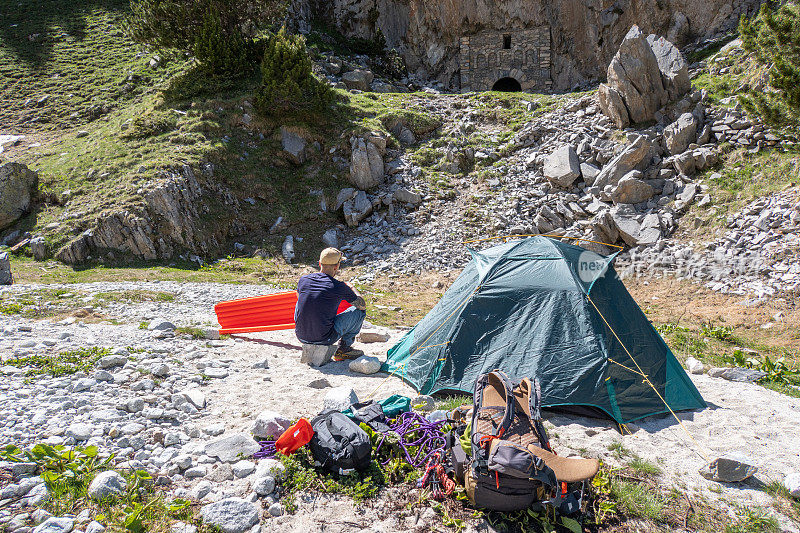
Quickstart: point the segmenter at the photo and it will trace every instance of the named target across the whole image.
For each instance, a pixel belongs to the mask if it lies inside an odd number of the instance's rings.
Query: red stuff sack
[[[288,428],[276,441],[275,446],[277,451],[285,455],[290,455],[309,442],[310,442],[314,434],[314,432],[309,422],[302,417],[298,422]]]

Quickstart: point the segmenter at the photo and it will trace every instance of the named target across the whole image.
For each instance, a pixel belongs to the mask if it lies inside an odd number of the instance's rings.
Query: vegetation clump
[[[53,377],[59,377],[74,374],[79,371],[90,372],[93,368],[95,363],[101,358],[110,354],[110,348],[90,347],[64,352],[57,355],[33,355],[16,359],[13,363],[15,366],[30,367],[27,372],[27,376],[49,375]]]
[[[794,2],[786,2],[776,8],[770,3],[764,3],[756,16],[749,20],[742,18],[739,27],[743,48],[754,55],[758,62],[766,67],[765,88],[760,80],[739,98],[747,110],[761,116],[766,123],[793,135],[800,134],[800,6]]]
[[[132,0],[128,28],[130,36],[138,42],[150,45],[166,52],[189,54],[195,58],[208,70],[217,74],[241,74],[252,62],[251,58],[255,58],[260,36],[269,26],[283,14],[286,4],[280,0]]]
[[[280,117],[300,111],[320,111],[332,102],[333,94],[331,89],[312,74],[312,66],[305,40],[302,36],[289,34],[284,27],[278,32],[270,36],[267,42],[261,66],[262,80],[256,94],[255,105],[263,115]]]

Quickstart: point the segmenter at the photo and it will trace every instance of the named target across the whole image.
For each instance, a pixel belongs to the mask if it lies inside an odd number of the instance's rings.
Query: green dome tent
[[[574,409],[601,410],[620,424],[648,416],[672,411],[705,408],[705,402],[677,360],[620,281],[611,264],[616,254],[608,257],[553,239],[538,236],[502,244],[477,253],[471,249],[472,260],[434,308],[388,352],[388,359],[381,369],[400,377],[424,395],[440,391],[460,391],[472,393],[476,377],[497,367],[511,376],[540,378],[544,406]]]

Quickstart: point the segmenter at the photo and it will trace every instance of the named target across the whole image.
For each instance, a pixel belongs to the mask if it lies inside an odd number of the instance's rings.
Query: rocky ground
[[[414,392],[400,380],[381,374],[364,375],[351,371],[345,361],[313,369],[299,362],[300,346],[291,332],[273,332],[216,340],[181,334],[182,328],[202,328],[214,325],[213,304],[221,300],[266,293],[265,286],[132,282],[63,285],[17,285],[1,289],[4,303],[39,297],[44,309],[69,299],[80,310],[40,321],[0,315],[3,382],[0,386],[1,443],[29,447],[36,443],[95,445],[116,455],[119,468],[142,468],[155,475],[156,483],[173,495],[201,500],[206,521],[220,520],[229,531],[329,531],[404,531],[436,527],[436,512],[386,513],[379,504],[354,505],[349,499],[335,496],[302,496],[298,513],[288,516],[276,498],[275,486],[280,484],[280,465],[271,460],[253,461],[249,456],[258,449],[251,434],[266,435],[289,419],[314,416],[326,405],[354,393],[361,399]],[[608,422],[561,415],[547,415],[548,428],[559,453],[599,457],[613,466],[638,457],[659,467],[661,483],[681,488],[694,501],[706,501],[735,515],[741,507],[756,508],[776,517],[784,531],[800,531],[800,527],[773,507],[772,496],[762,488],[791,474],[800,460],[800,446],[794,437],[800,401],[753,385],[700,374],[691,377],[710,407],[700,412],[679,413],[682,426],[671,416],[655,417],[628,425],[623,436]],[[44,514],[30,516],[21,505],[41,502],[47,492],[17,464],[15,481],[0,492],[0,522],[10,532],[25,533],[48,517]],[[16,361],[32,355],[56,354],[94,346],[109,349],[90,369],[61,377],[27,376],[28,368]],[[716,483],[697,473],[710,459],[737,452],[758,474],[745,483]],[[403,332],[392,329],[389,341],[362,345],[366,352],[381,359]],[[90,531],[88,516],[73,519],[76,528]],[[400,498],[389,489],[381,498]],[[48,305],[43,289],[56,301]],[[107,300],[112,293],[127,296]]]

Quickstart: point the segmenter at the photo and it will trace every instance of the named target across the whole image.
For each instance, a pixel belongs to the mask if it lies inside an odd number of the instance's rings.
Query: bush
[[[194,57],[205,67],[214,73],[229,74],[241,73],[244,67],[255,60],[254,44],[259,35],[285,12],[285,0],[131,0],[131,15],[128,20],[127,29],[133,39],[168,53],[173,52],[188,54]]]
[[[765,3],[761,6],[759,13],[749,21],[744,18],[740,20],[739,28],[744,49],[754,55],[757,61],[767,68],[766,82],[769,88],[753,87],[744,95],[740,96],[740,100],[748,111],[760,115],[766,123],[783,130],[792,135],[800,134],[800,8],[795,2],[787,2],[776,9]]]
[[[320,111],[332,101],[333,93],[331,89],[312,74],[312,66],[303,36],[289,34],[283,27],[278,33],[271,35],[267,43],[261,67],[262,81],[255,97],[255,105],[262,114],[276,116],[303,110]]]

